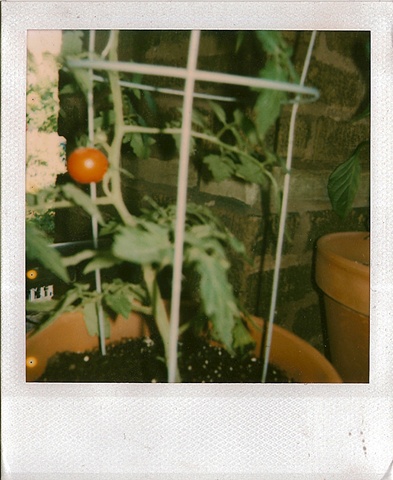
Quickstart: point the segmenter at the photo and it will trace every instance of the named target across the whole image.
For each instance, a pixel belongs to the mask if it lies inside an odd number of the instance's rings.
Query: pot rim
[[[370,232],[358,232],[337,232],[325,235],[319,238],[317,242],[317,249],[318,253],[334,261],[341,266],[348,270],[359,273],[365,276],[370,276],[370,266],[358,261],[346,257],[331,249],[332,241],[339,239],[349,238],[364,237],[363,240],[367,239],[366,237],[370,238]]]
[[[288,330],[274,324],[273,344],[272,351],[278,351],[278,358],[286,357],[287,351],[291,350],[293,355],[300,357],[306,357],[306,363],[302,362],[308,370],[309,368],[309,363],[313,357],[318,366],[314,368],[321,372],[321,380],[306,380],[299,376],[295,379],[302,383],[342,383],[342,379],[328,360],[317,350],[307,342]],[[46,338],[46,343],[51,351],[45,356],[43,349],[39,345],[39,335],[44,334],[48,337],[51,330],[55,331],[62,328],[64,329],[63,336],[65,331],[69,331],[69,321],[73,322],[73,326],[79,329],[79,337],[86,330],[82,312],[70,312],[61,316],[45,329],[35,335],[28,334],[26,344],[26,356],[37,356],[42,355],[36,367],[32,368],[26,367],[27,381],[35,381],[43,372],[46,366],[47,359],[61,349],[53,350],[53,346],[48,338]],[[122,338],[128,337],[122,333],[122,329],[130,326],[130,320],[119,316],[112,326],[111,333],[115,338],[111,341]],[[257,322],[257,328],[251,329],[252,334],[258,332],[260,336],[265,322],[260,317],[250,316]],[[282,349],[278,348],[277,344],[280,340],[278,337],[287,339],[290,343],[291,347],[287,346]],[[293,372],[288,371],[288,367],[281,365],[279,361],[276,365],[283,368],[290,375],[297,377]],[[131,338],[139,335],[127,335]],[[315,376],[315,372],[311,372],[311,376]],[[258,354],[257,346],[256,348],[256,354]],[[55,334],[59,337],[59,333]],[[107,341],[110,343],[111,339]]]

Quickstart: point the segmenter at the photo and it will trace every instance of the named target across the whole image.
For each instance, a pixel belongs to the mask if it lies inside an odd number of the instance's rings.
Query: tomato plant
[[[103,178],[108,168],[108,159],[100,150],[90,147],[80,147],[73,151],[69,157],[67,163],[67,169],[71,177],[76,181],[83,184],[100,182]]]

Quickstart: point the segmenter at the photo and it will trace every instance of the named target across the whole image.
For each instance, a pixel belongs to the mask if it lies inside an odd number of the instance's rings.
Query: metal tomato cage
[[[104,80],[94,72],[101,71],[114,71],[126,73],[134,73],[184,79],[184,91],[154,87],[123,81],[119,83],[124,88],[128,88],[160,91],[169,95],[182,95],[183,99],[180,152],[177,191],[174,266],[173,271],[170,322],[170,334],[168,368],[168,383],[175,382],[179,322],[182,264],[186,210],[187,188],[192,118],[193,99],[198,97],[213,99],[224,102],[237,100],[231,97],[198,94],[194,91],[196,81],[209,82],[283,91],[295,94],[290,120],[286,164],[286,173],[284,177],[282,202],[276,251],[272,290],[266,336],[263,351],[263,369],[261,382],[265,382],[269,360],[276,306],[281,260],[287,212],[296,117],[299,104],[306,101],[315,101],[320,97],[317,89],[305,86],[305,82],[316,37],[316,31],[312,31],[299,85],[295,84],[245,76],[198,70],[197,63],[201,31],[197,30],[190,31],[187,66],[183,68],[127,62],[111,61],[106,59],[109,52],[112,39],[112,32],[107,45],[101,53],[100,60],[93,56],[95,50],[95,31],[92,30],[89,37],[89,58],[81,60],[70,59],[68,63],[71,68],[83,68],[89,70],[90,84],[88,92],[88,128],[89,142],[94,143],[94,106],[93,83]],[[100,350],[105,354],[104,318],[102,308],[99,313]],[[98,220],[92,216],[92,227],[93,245],[98,246]],[[99,268],[95,272],[96,290],[101,293],[101,276]],[[97,199],[96,186],[93,182],[90,186],[90,194],[93,201]],[[132,126],[132,132],[146,132],[146,127]],[[152,133],[172,133],[160,130],[148,129]]]

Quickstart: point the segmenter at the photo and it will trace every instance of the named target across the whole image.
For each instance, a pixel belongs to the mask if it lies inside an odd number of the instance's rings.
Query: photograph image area
[[[31,30],[27,31],[26,106],[26,382],[203,383],[369,383],[370,278],[370,31],[222,30]]]

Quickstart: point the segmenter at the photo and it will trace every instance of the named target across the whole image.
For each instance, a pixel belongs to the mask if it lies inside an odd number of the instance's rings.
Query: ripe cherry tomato
[[[33,269],[31,269],[26,272],[26,274],[27,278],[31,280],[33,280],[37,278],[38,274],[37,270]]]
[[[70,175],[75,181],[83,184],[100,182],[103,178],[108,168],[108,159],[100,150],[90,147],[80,147],[73,151],[69,157],[67,163],[67,168]]]

